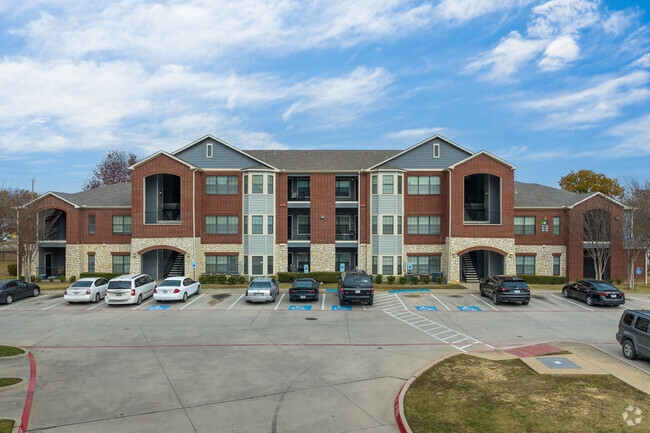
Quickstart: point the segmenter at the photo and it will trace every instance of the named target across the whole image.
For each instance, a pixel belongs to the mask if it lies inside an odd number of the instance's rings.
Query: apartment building
[[[359,267],[373,274],[400,275],[407,273],[442,275],[448,282],[467,281],[497,273],[551,275],[562,275],[572,280],[593,274],[592,260],[585,256],[584,212],[605,212],[610,223],[610,257],[606,277],[626,279],[624,237],[631,224],[631,210],[600,193],[576,194],[545,186],[514,181],[515,166],[485,151],[472,152],[438,134],[405,150],[241,150],[209,134],[173,152],[159,151],[132,166],[132,182],[76,193],[49,192],[27,205],[40,210],[39,224],[53,223],[46,239],[40,239],[36,273],[48,275],[78,275],[82,272],[145,272],[158,279],[176,273],[196,277],[204,273],[243,274],[249,276],[272,275],[282,271],[337,271],[345,267]]]

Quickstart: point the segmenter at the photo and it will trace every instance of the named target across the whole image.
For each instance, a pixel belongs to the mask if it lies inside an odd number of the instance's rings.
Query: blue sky
[[[172,151],[208,133],[242,149],[278,148],[343,149],[404,149],[437,133],[473,151],[486,150],[518,166],[516,180],[555,186],[562,175],[585,167],[622,180],[627,175],[644,181],[650,174],[650,53],[649,4],[644,2],[572,0],[441,0],[425,2],[391,0],[321,1],[270,0],[202,1],[0,0],[0,186],[29,188],[34,177],[36,191],[78,192],[98,161],[111,149],[129,150],[143,157],[162,149]]]

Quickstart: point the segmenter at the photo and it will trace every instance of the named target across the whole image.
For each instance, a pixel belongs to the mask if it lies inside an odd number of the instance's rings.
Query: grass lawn
[[[4,357],[13,356],[19,355],[25,353],[22,349],[16,347],[10,346],[6,346],[0,345],[0,357]]]
[[[15,422],[14,420],[4,419],[0,419],[0,433],[11,433],[13,429]]]
[[[444,360],[420,376],[409,389],[404,400],[405,416],[414,433],[440,432],[459,433],[486,433],[519,432],[554,433],[625,432],[630,431],[621,416],[628,406],[650,408],[650,396],[609,375],[577,376],[562,376],[540,375],[533,371],[520,360],[496,361],[482,359],[467,355],[459,355]],[[641,425],[636,428],[647,429]]]
[[[16,378],[0,378],[0,388],[8,386],[13,385],[22,381],[22,379]]]

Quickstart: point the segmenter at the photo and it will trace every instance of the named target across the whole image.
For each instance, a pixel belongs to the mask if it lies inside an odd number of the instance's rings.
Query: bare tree
[[[118,183],[131,182],[131,171],[127,168],[136,163],[138,157],[134,154],[116,150],[113,150],[108,152],[105,158],[99,162],[90,179],[85,182],[83,186],[84,191]]]
[[[593,260],[596,275],[596,279],[603,279],[606,267],[611,255],[611,249],[610,245],[611,239],[611,215],[610,206],[603,206],[598,208],[585,210],[583,214],[583,225],[584,249],[589,257]]]
[[[23,205],[31,200],[35,199],[38,195],[27,190],[14,188],[6,188],[2,187],[0,190],[0,238],[15,233],[17,229],[16,207]]]
[[[644,185],[634,178],[626,178],[626,194],[625,199],[626,205],[630,207],[626,214],[625,223],[625,238],[626,262],[628,281],[628,288],[632,291],[635,274],[635,265],[640,255],[645,253],[650,245],[650,180],[646,180]]]
[[[17,215],[18,251],[22,266],[22,270],[26,281],[30,281],[32,276],[32,269],[34,264],[37,259],[39,248],[39,240],[54,239],[57,229],[57,221],[63,213],[56,209],[47,209],[39,212],[36,206],[26,206],[17,209]]]

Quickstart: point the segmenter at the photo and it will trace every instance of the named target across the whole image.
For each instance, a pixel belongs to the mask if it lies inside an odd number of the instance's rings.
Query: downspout
[[[452,213],[451,208],[452,210],[451,201],[451,177],[452,169],[449,168],[448,171],[449,175],[448,176],[448,213],[449,211],[448,220],[448,245],[449,245],[448,249],[447,270],[447,284],[450,284],[450,280],[451,258],[452,255],[451,250],[451,235]]]
[[[192,215],[193,237],[193,243],[192,260],[194,265],[193,268],[193,279],[196,280],[196,226],[195,203],[196,196],[195,191],[195,180],[196,168],[191,169],[193,173],[192,196]]]

